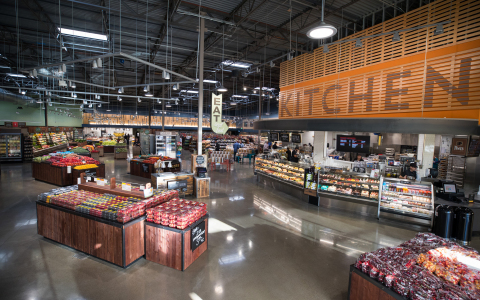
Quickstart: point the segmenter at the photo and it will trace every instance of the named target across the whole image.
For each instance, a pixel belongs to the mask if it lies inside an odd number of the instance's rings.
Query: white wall
[[[302,138],[302,145],[305,144],[307,144],[308,146],[309,143],[313,145],[314,141],[314,131],[307,131],[301,134]]]

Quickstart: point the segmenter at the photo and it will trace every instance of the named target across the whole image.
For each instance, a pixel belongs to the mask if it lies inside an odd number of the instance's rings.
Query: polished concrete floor
[[[349,267],[362,252],[375,250],[380,247],[396,245],[415,236],[417,228],[388,221],[383,221],[316,207],[259,185],[255,181],[251,164],[238,162],[230,173],[223,170],[211,171],[211,197],[202,201],[207,202],[210,215],[209,249],[183,273],[179,271],[141,259],[127,269],[120,268],[51,241],[37,235],[35,201],[38,194],[56,187],[31,178],[31,164],[2,164],[0,182],[0,299],[72,299],[253,299],[347,299]],[[127,174],[126,160],[114,160],[112,155],[100,159],[106,163],[107,176],[129,181],[144,182],[148,180]],[[475,248],[480,249],[480,239],[475,237],[472,244]]]

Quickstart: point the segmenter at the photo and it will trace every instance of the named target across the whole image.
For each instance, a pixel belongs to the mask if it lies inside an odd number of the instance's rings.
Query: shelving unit
[[[454,155],[449,155],[448,160],[446,179],[453,180],[456,184],[459,187],[463,187],[465,176],[465,169],[466,159],[464,156]]]
[[[4,134],[0,134],[0,160],[7,161],[21,161],[23,154],[22,135],[19,133],[8,133]]]
[[[380,200],[378,207],[378,217],[379,219],[382,212],[430,221],[431,226],[433,222],[434,208],[433,185],[430,183],[414,183],[406,181],[387,179],[385,178],[382,183],[380,195],[381,202]]]
[[[23,160],[27,162],[30,161],[32,161],[33,157],[33,141],[31,137],[29,136],[24,137],[24,138]]]

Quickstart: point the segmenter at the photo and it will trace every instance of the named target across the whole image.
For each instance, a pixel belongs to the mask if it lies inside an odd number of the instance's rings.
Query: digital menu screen
[[[365,153],[369,153],[370,141],[370,136],[355,136],[337,135],[337,145],[336,150],[339,151],[348,152]]]

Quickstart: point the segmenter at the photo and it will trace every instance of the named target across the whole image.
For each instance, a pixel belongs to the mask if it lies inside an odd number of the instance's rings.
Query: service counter
[[[145,255],[145,243],[144,234],[146,217],[143,216],[124,224],[117,222],[99,218],[40,201],[37,201],[36,205],[37,213],[37,230],[38,234],[57,242],[95,257],[125,268],[140,258]]]
[[[180,189],[182,194],[189,195],[193,195],[194,191],[194,173],[182,172],[164,172],[162,173],[155,173],[151,174],[151,178],[152,186],[157,189]]]
[[[68,167],[64,167],[54,166],[52,164],[45,162],[32,162],[32,177],[37,180],[42,181],[56,185],[61,186],[65,186],[77,184],[77,178],[79,178],[81,173],[84,173],[99,177],[105,177],[105,164],[99,164],[97,168],[83,169],[77,170],[72,165],[70,172]]]
[[[149,163],[145,163],[144,164],[143,159],[134,159],[130,160],[130,175],[133,175],[142,177],[150,179],[152,174],[156,173],[155,169],[154,164]],[[181,168],[181,163],[177,160],[173,160],[169,161],[165,161],[166,168],[162,168],[163,172],[180,172]],[[168,162],[171,162],[172,167],[168,167]]]

